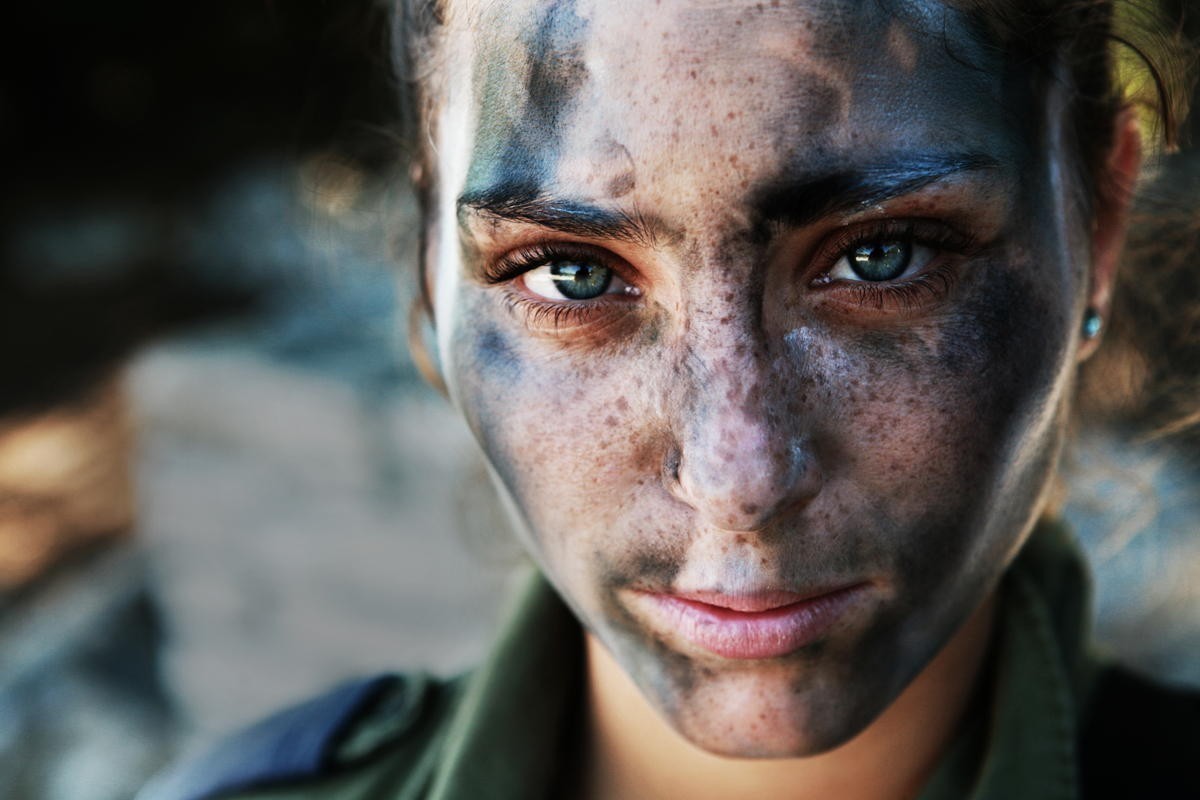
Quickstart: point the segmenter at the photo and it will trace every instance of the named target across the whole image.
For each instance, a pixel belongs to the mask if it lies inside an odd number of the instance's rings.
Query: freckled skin
[[[1050,160],[1020,81],[940,3],[723,3],[671,0],[629,8],[615,2],[518,2],[482,19],[450,26],[447,51],[473,54],[450,69],[450,103],[471,103],[470,125],[439,127],[440,190],[452,198],[505,183],[545,196],[580,200],[652,220],[658,234],[645,243],[582,239],[618,257],[638,297],[608,297],[597,312],[551,331],[511,301],[519,281],[492,283],[479,277],[488,263],[529,242],[582,240],[522,223],[467,218],[461,240],[444,214],[434,264],[442,362],[452,394],[481,443],[528,548],[573,610],[679,732],[709,751],[744,756],[795,756],[823,752],[850,739],[880,714],[993,589],[1035,520],[1056,462],[1074,362],[1074,322],[1087,284],[1079,264],[1062,257],[1063,208],[1047,175]],[[745,662],[717,657],[650,623],[630,600],[631,589],[787,590],[800,592],[861,582],[869,584],[869,597],[817,642],[781,658]],[[975,243],[952,259],[953,287],[939,296],[881,310],[848,302],[850,289],[814,285],[823,244],[848,226],[890,218],[931,218],[968,231]],[[941,185],[796,227],[762,224],[752,200],[780,181],[911,152],[963,151],[985,152],[1000,166],[986,178]]]

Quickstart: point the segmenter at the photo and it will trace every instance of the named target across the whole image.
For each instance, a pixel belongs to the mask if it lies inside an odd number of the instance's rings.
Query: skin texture
[[[953,638],[992,592],[1038,516],[1058,457],[1084,305],[1097,291],[1088,269],[1086,226],[1067,212],[1070,187],[1053,100],[1034,99],[1025,76],[978,42],[966,22],[938,2],[711,2],[676,0],[637,4],[515,1],[479,7],[451,4],[444,50],[452,53],[436,125],[438,197],[429,257],[441,362],[450,395],[472,426],[528,550],[593,636],[676,732],[705,751],[744,757],[805,756],[829,751],[864,731]],[[728,660],[701,649],[647,613],[641,592],[816,592],[861,585],[860,598],[818,640],[778,659]],[[546,300],[519,273],[563,254],[614,270],[614,291],[589,301]],[[911,237],[918,244],[909,274],[869,286],[838,269],[840,256],[857,243]]]

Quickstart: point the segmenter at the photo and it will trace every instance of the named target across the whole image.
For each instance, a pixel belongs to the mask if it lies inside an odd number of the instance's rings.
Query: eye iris
[[[884,281],[898,278],[907,268],[912,256],[912,247],[910,243],[902,240],[887,240],[866,243],[855,248],[850,255],[850,261],[853,271],[861,278],[868,281]]]
[[[568,262],[559,262],[550,265],[550,273],[558,290],[567,298],[575,300],[592,299],[601,295],[606,291],[612,280],[612,270],[602,266],[592,264]]]

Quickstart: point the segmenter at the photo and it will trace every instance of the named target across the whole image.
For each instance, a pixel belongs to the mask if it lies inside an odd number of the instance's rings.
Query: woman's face
[[[831,748],[862,730],[930,660],[994,587],[1035,519],[1056,460],[1086,283],[1086,257],[1068,213],[1056,115],[1030,93],[1028,76],[1005,66],[959,15],[940,2],[771,1],[519,2],[451,5],[436,122],[437,211],[430,255],[440,356],[451,394],[479,439],[529,550],[574,611],[677,730],[706,750],[739,755],[803,755]]]

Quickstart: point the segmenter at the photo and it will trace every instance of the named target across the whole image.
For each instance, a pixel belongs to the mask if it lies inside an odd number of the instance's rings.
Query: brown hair
[[[1138,108],[1163,153],[1177,150],[1192,86],[1194,53],[1182,33],[1182,21],[1167,19],[1159,3],[1148,0],[946,0],[968,16],[984,41],[1030,71],[1042,97],[1053,81],[1065,81],[1071,104],[1070,117],[1082,206],[1094,217],[1105,205],[1134,187],[1116,186],[1106,166],[1120,112],[1129,105]],[[1192,264],[1200,254],[1200,213],[1196,196],[1154,184],[1140,199],[1125,266],[1120,271],[1104,346],[1081,372],[1079,407],[1085,419],[1149,422],[1172,432],[1200,423],[1200,300],[1200,270]],[[446,0],[395,0],[393,19],[394,62],[402,93],[402,128],[420,215],[420,253],[424,255],[436,188],[430,146],[437,93],[438,35],[445,25]],[[410,318],[410,343],[418,368],[439,389],[441,380],[421,342],[420,329],[432,311],[424,280],[419,280],[420,291]],[[1200,179],[1200,168],[1189,173]]]

